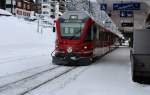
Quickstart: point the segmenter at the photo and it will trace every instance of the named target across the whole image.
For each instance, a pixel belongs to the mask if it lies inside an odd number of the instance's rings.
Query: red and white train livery
[[[120,37],[117,31],[114,31],[109,28],[106,28],[105,25],[104,25],[97,23],[97,21],[86,12],[84,11],[67,11],[69,12],[65,12],[56,22],[56,31],[57,29],[56,36],[56,44],[54,52],[52,54],[52,60],[54,64],[63,65],[87,65],[92,63],[95,58],[101,56],[105,54],[113,49],[116,43]]]

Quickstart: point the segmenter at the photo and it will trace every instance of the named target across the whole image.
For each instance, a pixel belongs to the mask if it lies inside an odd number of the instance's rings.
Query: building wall
[[[6,0],[0,0],[0,9],[5,9]]]
[[[16,13],[16,17],[17,16],[25,18],[28,18],[34,15],[34,4],[33,0],[16,0],[16,11],[15,9]]]

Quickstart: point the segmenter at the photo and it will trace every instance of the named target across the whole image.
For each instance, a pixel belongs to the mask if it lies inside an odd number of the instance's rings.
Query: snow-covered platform
[[[92,65],[86,70],[82,73],[71,83],[67,85],[63,88],[56,92],[54,95],[149,95],[150,91],[150,86],[146,85],[144,85],[132,82],[131,75],[131,70],[130,53],[130,49],[128,48],[123,47],[118,49],[110,53]]]

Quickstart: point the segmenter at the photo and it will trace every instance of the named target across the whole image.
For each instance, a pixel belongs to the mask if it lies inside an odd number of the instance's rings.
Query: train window
[[[97,26],[96,25],[97,29],[96,31],[97,31],[96,35],[96,39],[99,40],[99,27]]]
[[[64,31],[67,35],[69,32],[69,28],[64,28]]]
[[[95,35],[97,31],[97,28],[94,24],[93,27],[93,31]]]
[[[96,38],[97,28],[94,24],[89,30],[87,36],[86,40],[84,41],[88,42],[94,40]]]
[[[99,35],[99,40],[102,41],[102,32],[100,32]]]
[[[99,40],[101,41],[105,41],[105,32],[100,32],[99,37],[100,35]]]
[[[92,37],[93,35],[91,30],[93,29],[90,28],[87,34],[87,37],[85,41],[87,42],[92,41],[93,38]]]
[[[81,32],[84,26],[84,24],[82,23],[73,23],[69,22],[71,23],[61,23],[61,35],[63,39],[76,40],[80,39]]]
[[[73,34],[74,32],[74,28],[70,28],[70,33]]]
[[[93,25],[92,28],[92,32],[93,34],[92,39],[96,39],[97,29],[96,25]]]

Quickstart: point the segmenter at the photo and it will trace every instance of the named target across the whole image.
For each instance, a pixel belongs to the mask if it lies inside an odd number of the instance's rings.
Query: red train
[[[118,42],[119,36],[116,30],[116,33],[110,29],[104,27],[104,25],[100,24],[97,23],[93,17],[92,17],[87,13],[83,11],[67,11],[69,12],[65,12],[56,22],[56,28],[57,32],[56,39],[56,44],[54,52],[52,54],[52,61],[54,64],[63,65],[87,65],[92,63],[95,58],[103,55],[112,50],[115,46],[116,42]]]

